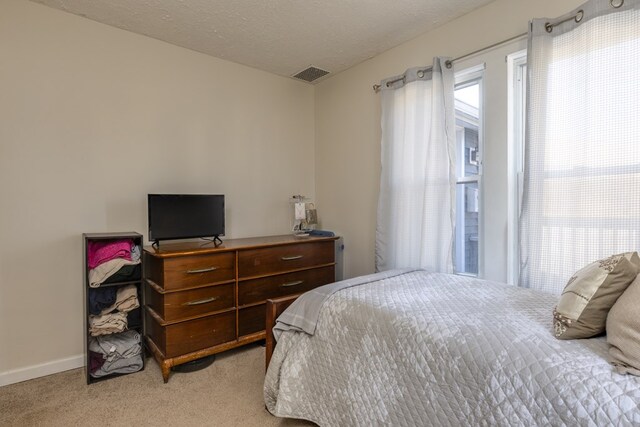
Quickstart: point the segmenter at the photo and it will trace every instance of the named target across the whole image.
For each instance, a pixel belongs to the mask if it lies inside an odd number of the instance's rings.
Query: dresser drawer
[[[265,301],[270,298],[275,298],[292,294],[302,293],[322,285],[334,282],[335,278],[335,271],[334,266],[325,267],[278,275],[244,281],[239,282],[238,299],[238,306]]]
[[[166,290],[185,288],[235,279],[235,256],[233,252],[228,253],[188,256],[169,258],[164,260],[164,273],[163,284],[158,284]]]
[[[325,264],[333,263],[335,259],[335,245],[333,241],[321,241],[319,242],[312,242],[249,250],[239,252],[238,266],[240,278],[266,275],[283,272]]]
[[[232,341],[236,339],[235,330],[236,314],[234,310],[230,312],[164,326],[166,357],[173,357]]]
[[[244,336],[263,331],[265,330],[266,318],[266,304],[261,304],[256,306],[240,309],[238,313],[239,329],[239,336]]]
[[[212,286],[201,288],[190,289],[176,292],[172,292],[164,294],[156,291],[152,286],[146,283],[146,304],[150,307],[166,321],[172,321],[177,320],[234,307],[235,295],[233,283]]]

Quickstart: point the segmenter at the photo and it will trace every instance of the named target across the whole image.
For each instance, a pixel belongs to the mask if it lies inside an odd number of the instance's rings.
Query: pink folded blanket
[[[106,241],[88,241],[88,265],[90,269],[92,269],[105,262],[118,258],[122,258],[127,260],[131,260],[131,250],[133,243],[132,239],[124,239],[126,240]]]

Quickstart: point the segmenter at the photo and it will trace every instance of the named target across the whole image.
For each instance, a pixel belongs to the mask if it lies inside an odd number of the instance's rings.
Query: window
[[[544,22],[538,22],[541,36],[533,35],[528,60],[527,141],[523,207],[519,226],[526,227],[526,234],[521,232],[520,256],[522,260],[521,284],[530,288],[559,294],[573,273],[592,261],[618,253],[637,250],[640,246],[640,149],[637,136],[640,132],[640,82],[637,77],[640,66],[640,12],[637,8],[619,9],[612,8],[589,17],[569,31],[545,33]]]
[[[456,138],[456,218],[454,248],[454,265],[456,274],[479,275],[479,270],[481,182],[482,155],[482,78],[483,66],[456,73],[455,100]]]

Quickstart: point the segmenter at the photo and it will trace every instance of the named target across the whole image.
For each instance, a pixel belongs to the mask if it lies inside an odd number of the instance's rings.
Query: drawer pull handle
[[[205,268],[193,270],[187,270],[186,273],[189,274],[197,274],[202,273],[215,271],[219,268],[214,266],[212,267]]]
[[[205,304],[211,302],[212,302],[218,299],[217,297],[209,297],[209,298],[193,301],[191,301],[181,304],[187,306],[191,306]]]
[[[283,287],[287,287],[296,286],[301,284],[305,282],[303,280],[299,280],[297,281],[286,283],[284,283],[279,286]]]
[[[295,260],[303,258],[303,255],[296,255],[294,256],[287,256],[281,257],[281,260],[284,261],[288,261]]]

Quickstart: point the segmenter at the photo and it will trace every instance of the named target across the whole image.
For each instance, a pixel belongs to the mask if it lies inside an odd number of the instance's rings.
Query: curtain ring
[[[423,78],[424,76],[424,72],[423,70],[419,70],[417,73],[417,77],[419,78]]]
[[[610,0],[610,5],[614,8],[618,8],[622,6],[624,4],[624,0]]]
[[[575,18],[575,22],[578,23],[582,20],[584,15],[584,11],[583,10],[579,10],[576,14]],[[615,0],[609,0],[613,2]]]
[[[551,23],[547,22],[546,24],[545,22],[545,30],[549,33],[551,33],[553,30],[553,25]]]

